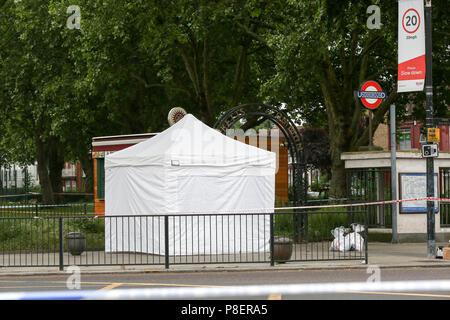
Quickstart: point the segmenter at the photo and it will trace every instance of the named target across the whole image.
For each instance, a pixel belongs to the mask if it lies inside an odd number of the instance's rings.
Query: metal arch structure
[[[278,107],[260,103],[250,103],[237,106],[229,110],[218,119],[214,126],[214,128],[225,134],[227,129],[230,129],[238,121],[242,119],[247,119],[251,117],[263,117],[273,122],[283,133],[288,143],[288,150],[291,157],[293,202],[294,206],[301,206],[306,205],[307,198],[306,197],[307,192],[306,163],[303,150],[301,135],[297,127],[286,113]],[[307,236],[307,227],[306,215],[301,214],[296,218],[298,226],[298,235]]]
[[[292,160],[292,174],[293,202],[295,206],[306,205],[306,193],[307,189],[305,176],[306,170],[306,163],[302,147],[302,140],[301,135],[297,127],[284,111],[277,107],[261,103],[250,103],[237,106],[229,110],[218,119],[214,126],[214,128],[225,134],[227,129],[229,129],[238,121],[242,119],[247,119],[251,117],[263,117],[275,123],[282,132],[287,140],[289,153]]]

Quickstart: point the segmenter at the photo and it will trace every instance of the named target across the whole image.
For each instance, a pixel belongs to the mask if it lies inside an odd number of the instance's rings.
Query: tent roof
[[[164,131],[155,136],[135,145],[106,156],[105,167],[124,166],[165,165],[213,165],[217,166],[238,165],[267,166],[273,166],[276,155],[272,152],[267,151],[244,143],[233,139],[224,135],[218,131],[209,127],[196,118],[191,114],[187,114],[178,122]]]

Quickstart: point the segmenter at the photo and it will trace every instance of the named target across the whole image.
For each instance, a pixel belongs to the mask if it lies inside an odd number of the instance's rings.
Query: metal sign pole
[[[426,76],[425,83],[426,105],[426,124],[427,128],[433,127],[433,105],[432,65],[432,13],[431,0],[426,0],[425,9],[425,35],[426,57]],[[434,201],[427,201],[427,248],[428,258],[436,258],[435,222]],[[434,197],[434,161],[433,157],[426,157],[427,189],[427,197]]]
[[[395,104],[390,104],[390,128],[391,140],[390,138],[391,146],[391,200],[397,200],[397,181],[396,158],[396,123]],[[397,205],[394,201],[391,205],[392,229],[392,243],[398,243],[397,218]]]

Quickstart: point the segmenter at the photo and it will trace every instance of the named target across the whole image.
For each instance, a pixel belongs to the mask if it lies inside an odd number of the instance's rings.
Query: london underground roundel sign
[[[361,86],[359,91],[357,91],[357,97],[360,98],[363,105],[370,110],[375,110],[381,104],[382,100],[386,98],[386,93],[382,91],[381,86],[377,82],[373,81],[365,81]]]

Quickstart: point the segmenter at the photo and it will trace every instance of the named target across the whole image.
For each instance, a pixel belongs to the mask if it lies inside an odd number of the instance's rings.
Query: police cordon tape
[[[65,207],[73,207],[74,205],[72,204],[60,204],[46,205],[42,204],[24,205],[1,205],[0,203],[0,208],[37,208],[35,207],[42,208],[46,208]],[[84,204],[76,204],[76,206],[82,207]]]
[[[397,200],[391,200],[375,202],[361,202],[357,203],[339,204],[324,205],[310,206],[284,207],[286,208],[274,208],[275,210],[296,209],[319,208],[342,207],[362,206],[375,205],[388,204],[405,202],[414,201],[450,201],[450,199],[439,198],[427,197],[424,197],[420,198],[416,198]]]
[[[166,300],[181,299],[204,299],[266,297],[270,295],[293,295],[322,294],[366,292],[395,292],[399,293],[414,292],[427,292],[450,291],[450,280],[427,280],[425,281],[397,281],[375,282],[351,282],[292,284],[262,285],[226,286],[222,287],[191,287],[169,288],[122,289],[106,290],[77,290],[55,291],[33,292],[20,292],[0,293],[0,300],[80,300],[84,299],[89,300],[133,300],[142,299],[155,300],[162,299]]]
[[[429,201],[446,202],[450,202],[450,199],[444,198],[424,197],[419,198],[415,198],[398,200],[391,200],[375,202],[364,202],[341,204],[320,205],[308,206],[279,207],[267,208],[240,209],[230,210],[217,210],[195,211],[170,212],[160,213],[155,213],[158,215],[186,215],[193,214],[191,215],[202,214],[226,214],[261,213],[270,213],[275,211],[284,210],[293,210],[310,209],[329,208],[352,207],[357,207],[374,205],[378,205],[398,203],[414,201]]]

